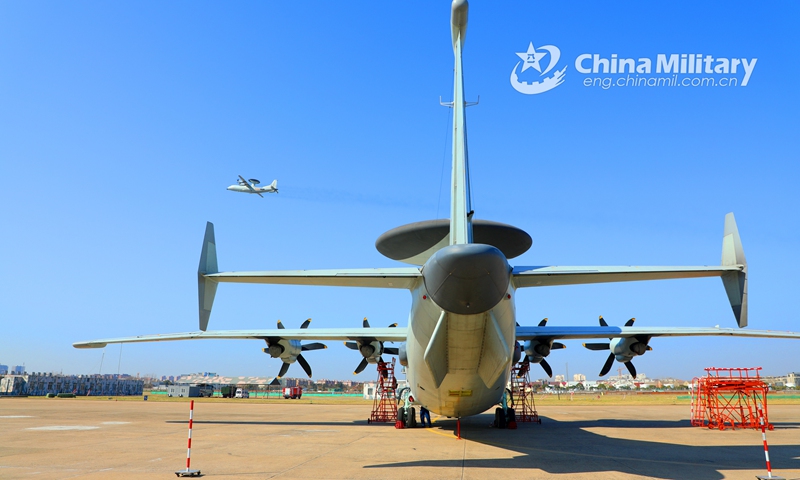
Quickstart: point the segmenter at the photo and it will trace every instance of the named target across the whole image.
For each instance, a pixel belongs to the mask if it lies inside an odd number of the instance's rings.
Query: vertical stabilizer
[[[741,271],[730,272],[723,275],[722,280],[739,328],[744,327],[748,325],[747,281],[747,264],[735,219],[733,213],[728,213],[725,218],[724,234],[723,239],[721,265],[726,266],[741,266]]]
[[[455,60],[453,107],[453,131],[451,203],[450,226],[450,245],[472,243],[472,213],[468,161],[465,110],[463,73],[462,66],[462,51],[467,24],[468,4],[467,0],[453,0],[451,7],[451,30]]]
[[[203,243],[198,271],[198,291],[199,313],[199,330],[206,331],[218,283],[218,282],[208,278],[204,275],[218,273],[214,228],[212,222],[207,222]]]

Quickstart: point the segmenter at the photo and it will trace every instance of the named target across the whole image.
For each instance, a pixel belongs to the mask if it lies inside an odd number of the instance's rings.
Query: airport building
[[[16,366],[10,367],[7,365],[0,365],[0,375],[21,375],[25,374],[25,366]]]
[[[0,395],[31,396],[44,396],[48,394],[70,393],[80,396],[130,396],[143,394],[143,380],[127,376],[111,375],[64,375],[49,373],[35,373],[20,375],[7,375],[0,379]]]

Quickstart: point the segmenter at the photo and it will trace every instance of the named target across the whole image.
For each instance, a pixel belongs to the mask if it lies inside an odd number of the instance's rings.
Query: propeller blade
[[[301,346],[301,351],[309,351],[316,350],[325,349],[328,347],[327,346],[323,344],[318,342],[316,342],[307,344]]]
[[[392,323],[394,324],[391,324],[387,327],[391,328],[394,328],[398,326],[398,323]]]
[[[590,350],[596,351],[601,350],[609,350],[610,348],[610,344],[608,343],[583,343],[584,347]]]
[[[552,369],[546,360],[543,358],[540,362],[540,364],[544,370],[548,377],[552,378]]]
[[[516,327],[520,327],[520,324],[518,322],[514,322],[516,323]]]
[[[554,342],[551,347],[551,350],[556,349],[565,349],[566,347],[566,345],[562,343],[558,342]]]
[[[297,356],[297,361],[301,366],[308,376],[310,379],[312,376],[312,371],[310,366],[301,354]]]
[[[299,327],[302,329],[306,329],[309,325],[311,323],[311,319],[310,318],[306,320],[305,320],[301,326]]]
[[[363,358],[362,360],[357,367],[354,372],[354,374],[358,374],[362,372],[366,367],[368,364],[367,358]]]
[[[289,363],[284,362],[277,377],[280,378],[282,378],[286,373],[287,372],[290,365]]]
[[[651,346],[648,345],[647,347],[647,351],[651,351],[653,350]]]
[[[369,322],[368,321],[366,317],[363,320],[363,328],[370,328]]]
[[[628,327],[633,326],[634,323],[636,319],[635,318],[631,318],[626,322],[624,326]]]
[[[278,320],[277,323],[277,328],[280,329],[285,329],[285,328],[282,323],[281,320]]]
[[[599,322],[601,326],[605,327],[609,326],[608,325],[605,320],[604,320],[602,316],[599,316]]]
[[[548,319],[549,318],[544,318],[543,321],[542,319],[538,325],[539,327],[543,327],[546,326]]]
[[[399,355],[399,348],[393,347],[386,347],[383,349],[384,353],[391,355]]]
[[[615,355],[612,353],[610,353],[608,358],[600,372],[599,376],[603,376],[607,374],[610,370],[613,364],[615,359]]]
[[[625,365],[632,376],[635,379],[637,375],[636,370],[634,366],[631,361],[627,361],[626,363],[625,361]]]
[[[278,377],[275,377],[270,383],[269,385],[274,386],[280,386],[280,381]]]
[[[359,350],[358,344],[355,342],[344,342],[344,345],[348,348],[352,350]]]

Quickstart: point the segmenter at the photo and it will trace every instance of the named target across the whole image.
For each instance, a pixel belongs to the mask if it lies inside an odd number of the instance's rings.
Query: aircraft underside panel
[[[414,298],[407,345],[409,365],[408,379],[416,401],[435,413],[452,417],[460,417],[480,413],[498,403],[507,382],[515,330],[513,301],[505,300],[491,311],[476,315],[459,315],[445,312],[429,299],[421,299],[424,294],[422,287],[412,293]]]

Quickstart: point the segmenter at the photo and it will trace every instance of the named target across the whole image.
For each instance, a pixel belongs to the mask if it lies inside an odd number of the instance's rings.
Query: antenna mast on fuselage
[[[451,196],[450,231],[450,245],[472,243],[472,212],[467,147],[464,90],[462,63],[462,51],[465,39],[468,13],[468,0],[453,0],[451,7],[451,32],[455,61],[453,107],[453,134]]]

